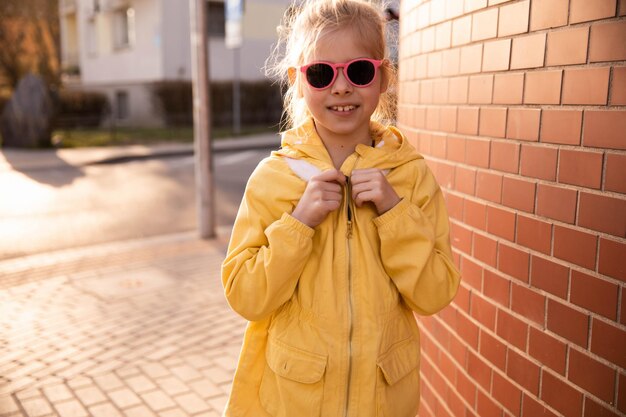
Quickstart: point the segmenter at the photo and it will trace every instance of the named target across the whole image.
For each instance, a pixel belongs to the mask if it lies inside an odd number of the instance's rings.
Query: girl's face
[[[370,118],[378,105],[380,94],[385,91],[386,85],[382,75],[382,68],[378,69],[377,74],[373,82],[368,87],[357,87],[351,84],[345,77],[345,68],[339,68],[336,78],[331,86],[322,90],[314,89],[308,84],[304,73],[298,72],[299,89],[315,122],[318,132],[323,139],[338,138],[344,138],[353,142],[367,143],[370,139],[369,126]],[[358,38],[352,30],[345,29],[327,34],[319,39],[313,54],[305,57],[304,65],[319,61],[334,63],[345,63],[357,58],[374,58],[371,54],[363,45],[363,40]]]

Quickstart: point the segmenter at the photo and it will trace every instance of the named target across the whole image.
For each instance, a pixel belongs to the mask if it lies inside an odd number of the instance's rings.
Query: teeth
[[[332,106],[331,109],[335,111],[344,112],[350,111],[355,109],[356,107],[352,105],[348,105],[350,106]]]

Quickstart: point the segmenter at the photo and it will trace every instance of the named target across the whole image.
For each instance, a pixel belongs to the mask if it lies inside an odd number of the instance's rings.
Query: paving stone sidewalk
[[[225,250],[224,238],[210,241],[199,240],[194,233],[184,234],[76,249],[0,262],[0,417],[85,417],[149,417],[220,416],[227,398],[246,323],[229,309],[224,299],[219,276],[219,269]]]

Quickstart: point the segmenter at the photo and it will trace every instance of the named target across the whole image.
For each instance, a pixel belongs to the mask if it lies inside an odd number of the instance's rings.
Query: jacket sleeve
[[[420,159],[413,194],[410,199],[405,197],[393,208],[374,220],[381,240],[381,254],[383,265],[409,307],[419,314],[426,315],[434,314],[450,303],[456,294],[460,280],[460,275],[453,262],[449,236],[449,223],[443,195],[434,177],[424,162]]]
[[[227,300],[232,309],[249,321],[257,321],[266,318],[283,304],[291,298],[306,262],[312,250],[312,239],[314,230],[291,216],[292,205],[288,198],[278,195],[277,190],[285,190],[294,189],[293,184],[284,183],[294,180],[276,172],[263,161],[252,175],[249,181],[235,221],[226,257],[222,265],[222,282]]]

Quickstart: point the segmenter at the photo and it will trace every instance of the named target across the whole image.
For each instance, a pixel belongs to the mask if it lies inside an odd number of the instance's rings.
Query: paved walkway
[[[139,417],[216,417],[221,415],[229,390],[246,322],[230,311],[224,299],[218,270],[224,255],[228,230],[221,230],[220,239],[201,241],[193,234],[182,234],[61,251],[0,262],[0,417],[25,417],[116,417],[120,416]]]

